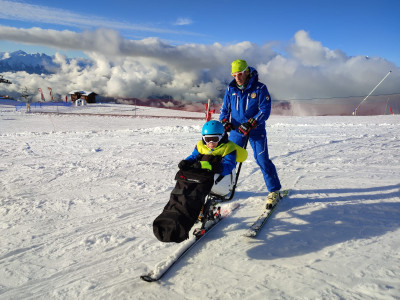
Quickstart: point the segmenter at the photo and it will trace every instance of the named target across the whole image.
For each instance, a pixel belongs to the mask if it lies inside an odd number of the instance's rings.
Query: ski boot
[[[204,217],[204,212],[203,214],[204,210],[204,205],[203,205],[199,214],[198,219],[196,222],[197,224],[197,222],[201,222]]]
[[[210,222],[214,223],[217,219],[221,218],[221,207],[217,205],[220,202],[210,199],[208,199],[204,205],[202,209],[200,216],[199,214],[199,219],[202,223],[201,227],[200,228],[196,228],[193,233],[197,238],[200,238],[205,232],[207,227]]]
[[[282,197],[279,191],[276,191],[269,193],[267,197],[266,209],[272,209],[278,202]]]

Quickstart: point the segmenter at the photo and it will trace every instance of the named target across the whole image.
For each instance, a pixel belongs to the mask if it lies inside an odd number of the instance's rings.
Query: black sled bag
[[[206,197],[209,193],[214,183],[214,173],[200,169],[190,169],[185,171],[181,170],[176,174],[175,180],[177,181],[175,187],[171,193],[170,199],[164,208],[162,213],[153,221],[153,231],[158,240],[162,242],[172,242],[179,243],[185,240],[189,237],[189,231],[197,220]]]

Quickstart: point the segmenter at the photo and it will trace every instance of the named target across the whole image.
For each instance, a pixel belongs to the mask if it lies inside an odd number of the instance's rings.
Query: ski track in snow
[[[25,114],[4,108],[0,110],[0,246],[0,299],[160,299],[230,299],[400,299],[400,217],[400,116],[346,117],[271,117],[267,124],[270,156],[277,168],[283,187],[292,189],[290,196],[283,201],[255,240],[241,236],[262,210],[267,194],[261,173],[249,148],[249,158],[243,165],[235,200],[240,202],[242,207],[217,227],[158,283],[147,283],[140,280],[139,276],[173,253],[179,245],[159,243],[152,233],[152,222],[166,204],[173,186],[178,162],[190,154],[199,138],[203,120],[127,118],[91,116]]]

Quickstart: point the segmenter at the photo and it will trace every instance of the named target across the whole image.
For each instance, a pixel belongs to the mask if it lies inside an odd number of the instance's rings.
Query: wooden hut
[[[74,102],[79,99],[86,100],[87,103],[96,103],[96,96],[97,94],[93,92],[83,91],[71,91],[69,94],[71,98],[71,101]]]

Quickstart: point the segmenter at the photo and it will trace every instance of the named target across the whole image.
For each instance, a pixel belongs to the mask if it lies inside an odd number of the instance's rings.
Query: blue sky
[[[44,53],[55,56],[55,61],[60,67],[56,74],[44,77],[20,73],[6,75],[20,85],[1,86],[8,93],[17,93],[22,85],[37,91],[38,86],[50,85],[62,94],[75,89],[92,90],[104,95],[130,97],[169,97],[192,101],[204,101],[209,98],[220,98],[228,83],[232,80],[230,66],[233,60],[241,58],[257,69],[261,82],[267,82],[273,99],[316,99],[367,95],[376,84],[391,70],[391,74],[374,93],[384,95],[394,93],[399,94],[400,70],[400,1],[311,0],[251,1],[222,0],[188,1],[134,1],[108,1],[0,0],[0,52],[11,52],[19,49],[29,53]],[[77,63],[67,61],[66,56],[74,58],[85,57],[94,63],[82,70]]]
[[[44,29],[67,30],[78,32],[104,27],[116,30],[126,39],[141,39],[149,37],[157,37],[173,45],[192,43],[201,44],[211,44],[217,42],[225,45],[248,41],[261,45],[270,42],[275,42],[277,51],[284,51],[285,46],[298,30],[306,30],[310,36],[332,50],[338,49],[350,56],[360,55],[381,57],[400,65],[400,1],[389,1],[385,0],[375,1],[366,0],[360,1],[349,0],[321,1],[233,1],[224,0],[204,1],[117,1],[79,1],[75,0],[63,1],[30,0],[18,1],[0,1],[0,25],[21,28],[39,27]],[[50,54],[62,50],[74,56],[80,53],[67,49],[51,48],[38,44],[26,45],[18,41],[0,40],[1,51],[25,50],[29,52],[46,52]]]

